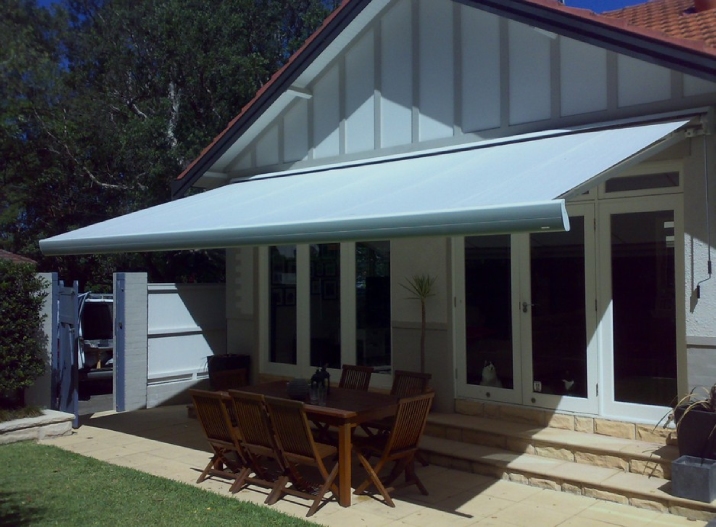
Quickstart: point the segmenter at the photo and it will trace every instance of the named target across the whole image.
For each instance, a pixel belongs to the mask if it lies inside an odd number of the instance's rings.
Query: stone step
[[[696,520],[708,521],[716,517],[716,502],[706,503],[676,497],[670,494],[671,483],[668,479],[626,471],[622,469],[588,465],[571,461],[506,450],[502,448],[469,443],[453,439],[424,435],[421,441],[421,449],[428,462],[437,465],[521,483],[605,500],[661,512],[668,512]]]
[[[484,417],[451,414],[431,413],[424,435],[453,440],[460,442],[498,448],[505,451],[535,455],[547,458],[618,470],[632,473],[670,479],[670,463],[679,456],[677,447],[659,442],[623,438],[538,425]]]

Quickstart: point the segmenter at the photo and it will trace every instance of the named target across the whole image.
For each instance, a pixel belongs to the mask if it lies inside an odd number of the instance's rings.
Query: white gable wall
[[[345,152],[350,153],[367,151],[373,149],[375,142],[375,57],[374,32],[369,32],[361,38],[357,44],[346,54],[345,78]]]
[[[257,138],[239,153],[234,148],[216,164],[230,178],[295,166],[314,165],[349,159],[416,150],[569,125],[603,121],[716,103],[716,84],[702,80],[519,23],[448,0],[396,0],[388,4],[381,17],[358,34],[342,54],[305,88],[311,99],[297,98],[262,132],[250,130]]]
[[[607,85],[604,81],[607,77],[607,62],[608,54],[606,50],[567,38],[561,38],[560,43],[560,70],[561,116],[570,116],[608,110],[608,102]],[[590,93],[589,97],[585,97],[584,93]]]
[[[385,16],[380,28],[380,82],[379,86],[380,96],[380,128],[381,132],[379,145],[384,148],[407,144],[412,141],[413,62],[412,14],[411,2],[404,0],[392,8]]]
[[[459,12],[461,35],[471,35],[470,39],[465,39],[460,48],[461,56],[460,66],[462,74],[460,90],[461,116],[462,129],[466,131],[484,129],[499,128],[501,121],[500,55],[495,51],[500,49],[500,20],[497,16],[476,10],[460,8]]]

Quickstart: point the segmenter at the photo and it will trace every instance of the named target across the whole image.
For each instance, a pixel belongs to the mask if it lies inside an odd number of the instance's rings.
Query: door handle
[[[528,308],[537,306],[534,304],[523,301],[521,304],[523,314],[528,312]]]

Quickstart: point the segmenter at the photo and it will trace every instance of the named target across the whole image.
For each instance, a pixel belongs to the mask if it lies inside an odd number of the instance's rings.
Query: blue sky
[[[628,6],[647,2],[644,0],[566,0],[565,5],[572,7],[577,7],[589,9],[597,13],[619,9]]]
[[[625,6],[632,5],[645,2],[647,0],[566,0],[566,5],[573,7],[580,7],[589,9],[596,12],[600,12],[618,9]],[[45,6],[55,2],[57,0],[38,0],[38,4]]]

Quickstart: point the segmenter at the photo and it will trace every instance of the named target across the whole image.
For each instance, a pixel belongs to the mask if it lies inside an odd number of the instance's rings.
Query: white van
[[[78,357],[79,380],[82,381],[90,378],[111,377],[113,368],[114,334],[113,294],[84,293],[79,296],[79,324]]]

